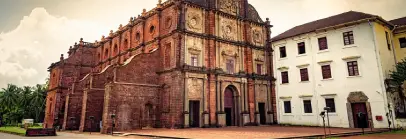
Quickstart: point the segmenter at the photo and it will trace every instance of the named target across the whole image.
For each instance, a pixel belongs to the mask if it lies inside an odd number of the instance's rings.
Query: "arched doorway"
[[[152,128],[154,124],[153,125],[154,121],[154,116],[153,105],[148,103],[148,104],[145,105],[144,110],[144,123],[145,121],[144,127],[151,128]]]
[[[237,126],[238,124],[239,114],[238,110],[237,89],[233,86],[227,86],[224,92],[224,111],[226,115],[226,126]]]

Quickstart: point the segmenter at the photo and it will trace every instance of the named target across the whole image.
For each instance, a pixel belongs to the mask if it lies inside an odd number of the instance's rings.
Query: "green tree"
[[[11,110],[13,106],[15,106],[18,102],[18,94],[20,90],[17,86],[12,84],[8,84],[7,88],[3,88],[2,91],[0,98],[0,105],[2,105],[6,111],[9,110]]]
[[[41,113],[44,113],[46,92],[46,88],[45,85],[41,85],[37,84],[34,88],[34,90],[33,90],[30,103],[33,111],[34,113],[35,121],[39,122],[40,121],[40,117]]]
[[[406,80],[406,59],[403,59],[402,61],[396,64],[395,69],[394,71],[391,71],[390,76],[391,80],[389,84],[391,87],[388,88],[392,91],[390,92],[398,92],[398,99],[400,99],[400,104],[396,104],[395,107],[404,108],[402,109],[406,110],[405,100],[403,85]],[[406,116],[406,115],[402,114],[401,113],[402,117]],[[399,115],[401,114],[397,113],[395,114],[401,116]],[[396,111],[396,108],[395,109]]]

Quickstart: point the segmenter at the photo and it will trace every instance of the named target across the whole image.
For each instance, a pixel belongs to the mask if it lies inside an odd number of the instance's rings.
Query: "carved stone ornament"
[[[200,31],[202,27],[201,22],[202,22],[202,18],[200,14],[194,12],[190,12],[188,15],[187,25],[190,29]]]
[[[253,40],[253,42],[257,44],[261,44],[262,42],[263,34],[262,36],[262,31],[258,30],[259,29],[254,29],[253,32],[252,36]]]
[[[222,23],[221,29],[222,33],[222,37],[225,39],[232,40],[234,40],[235,32],[234,34],[235,30],[234,26],[232,22],[228,20],[223,20]]]
[[[238,0],[220,0],[219,3],[219,7],[221,11],[231,14],[235,15],[236,13],[237,15],[238,3],[239,3]]]
[[[202,45],[203,45],[200,39],[192,37],[190,38],[188,38],[188,49],[190,53],[195,54],[200,54]]]
[[[257,54],[255,60],[256,61],[264,62],[265,60],[265,58],[263,54]]]

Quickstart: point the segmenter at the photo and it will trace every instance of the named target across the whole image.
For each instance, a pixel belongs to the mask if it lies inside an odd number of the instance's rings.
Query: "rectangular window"
[[[299,43],[298,44],[298,54],[300,55],[301,54],[305,54],[306,52],[305,43],[303,42]]]
[[[330,109],[329,113],[330,112],[335,113],[336,111],[335,106],[335,102],[334,98],[327,98],[325,99],[326,103],[326,107],[329,107]]]
[[[343,33],[344,45],[349,45],[354,44],[354,40],[353,31],[348,31],[350,32],[345,32]]]
[[[399,43],[401,48],[406,48],[406,38],[399,38]]]
[[[390,38],[388,33],[386,30],[385,33],[386,37],[387,45],[388,50],[391,50],[390,39],[388,38]]]
[[[192,55],[191,58],[191,65],[194,66],[198,66],[198,56],[196,55]]]
[[[304,107],[304,112],[307,113],[312,113],[312,107],[311,100],[305,100],[303,101]]]
[[[351,62],[347,62],[348,72],[349,76],[358,76],[359,74],[358,66],[357,61],[349,61]]]
[[[230,59],[229,58],[226,62],[226,67],[227,73],[232,74],[234,74],[234,70],[235,72],[234,67],[234,60]]]
[[[282,84],[289,83],[289,80],[288,71],[283,71],[285,72],[281,72],[282,82]]]
[[[257,64],[257,74],[260,74],[261,76],[262,72],[262,64]]]
[[[309,81],[308,70],[307,68],[303,68],[305,69],[300,69],[301,81]]]
[[[280,58],[284,58],[287,57],[286,48],[284,45],[283,47],[281,47],[279,48],[280,52]]]
[[[318,38],[319,50],[324,50],[328,49],[327,40],[327,38],[325,37],[321,37],[323,38]]]
[[[322,73],[323,79],[328,79],[332,78],[331,72],[331,68],[330,65],[325,65],[321,66],[322,70]]]
[[[291,113],[291,102],[289,101],[284,101],[284,112],[287,113]]]

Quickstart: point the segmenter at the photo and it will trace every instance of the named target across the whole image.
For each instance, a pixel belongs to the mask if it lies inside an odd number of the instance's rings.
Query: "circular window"
[[[139,41],[140,39],[140,33],[138,31],[135,36],[136,41]]]
[[[149,32],[152,34],[155,32],[155,26],[152,25],[150,28]]]

